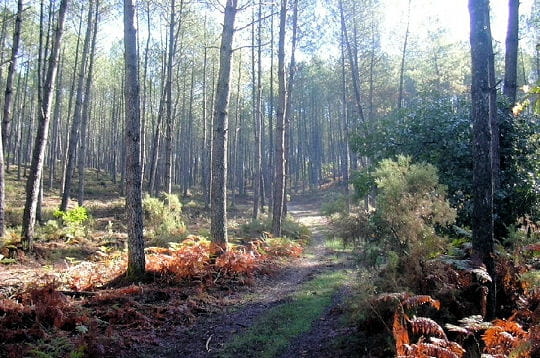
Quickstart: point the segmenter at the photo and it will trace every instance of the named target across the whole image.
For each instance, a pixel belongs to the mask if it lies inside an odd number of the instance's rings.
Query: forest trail
[[[338,336],[347,336],[348,329],[342,321],[343,311],[341,307],[349,289],[348,284],[354,276],[352,268],[353,260],[347,252],[327,247],[326,240],[328,226],[327,219],[319,213],[320,201],[306,196],[289,204],[289,212],[295,219],[309,227],[312,233],[312,239],[301,258],[291,260],[283,270],[276,276],[258,279],[254,286],[240,292],[229,295],[222,312],[199,317],[193,326],[179,326],[162,334],[159,345],[152,347],[137,347],[135,352],[127,353],[126,357],[313,357],[336,356],[334,342]],[[276,330],[289,326],[295,326],[297,322],[283,322],[281,317],[278,322],[272,322],[272,316],[277,317],[288,309],[292,309],[301,318],[312,317],[306,322],[299,322],[304,328],[286,336],[269,337],[265,329],[275,330],[267,325],[276,324]],[[323,276],[332,280],[337,273],[340,281],[331,282],[331,287],[317,286]],[[312,307],[310,297],[317,299],[317,307]],[[304,314],[303,310],[310,311]]]

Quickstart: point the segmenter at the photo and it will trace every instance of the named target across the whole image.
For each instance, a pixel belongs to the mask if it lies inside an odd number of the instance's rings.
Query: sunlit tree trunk
[[[280,23],[278,53],[278,87],[279,94],[277,110],[276,124],[274,168],[274,184],[272,220],[272,232],[276,237],[280,237],[282,229],[283,207],[285,192],[285,148],[285,127],[287,91],[285,80],[285,33],[287,13],[287,0],[281,0]]]
[[[68,0],[62,0],[60,4],[57,25],[48,64],[43,90],[43,94],[42,99],[39,104],[40,109],[38,112],[38,125],[35,143],[33,150],[31,165],[26,185],[26,199],[23,213],[22,234],[22,246],[25,251],[31,251],[33,247],[34,234],[39,191],[41,182],[50,118],[54,89],[64,25],[65,16],[68,4]]]
[[[85,37],[83,45],[83,51],[81,57],[81,62],[78,74],[75,104],[73,118],[71,125],[71,129],[69,137],[69,143],[67,151],[66,167],[63,188],[62,198],[60,206],[60,210],[66,211],[71,193],[71,189],[75,165],[75,153],[79,139],[80,129],[82,118],[82,111],[84,104],[84,83],[88,60],[88,55],[91,43],[93,23],[93,14],[94,2],[93,0],[89,2],[89,6],[87,18],[87,25]]]
[[[227,155],[228,115],[230,84],[232,50],[232,46],[234,31],[234,24],[237,11],[237,0],[227,0],[225,9],[220,51],[220,63],[214,109],[213,124],[212,171],[211,194],[211,235],[213,241],[225,249],[228,241],[227,230],[227,214],[226,207],[227,199],[226,195],[227,169]]]
[[[15,27],[13,35],[13,41],[11,54],[6,81],[6,86],[4,102],[2,126],[0,136],[0,237],[3,237],[5,228],[5,181],[4,174],[5,170],[4,155],[4,148],[7,148],[8,138],[10,135],[11,112],[13,91],[13,82],[16,66],[19,43],[22,19],[23,4],[22,0],[18,0],[17,5],[17,13],[15,21]]]
[[[3,147],[7,149],[7,145],[10,135],[10,127],[12,119],[11,106],[12,108],[13,86],[13,82],[17,61],[19,42],[21,30],[22,18],[23,4],[22,0],[18,0],[17,5],[17,12],[15,20],[15,26],[14,30],[11,54],[6,79],[6,87],[4,101],[2,125],[2,133]]]
[[[403,104],[403,91],[404,77],[406,57],[408,41],[409,34],[410,18],[411,4],[411,0],[408,1],[407,17],[407,21],[405,34],[404,38],[402,54],[400,70],[399,87],[398,93],[397,110],[401,109]]]
[[[97,31],[99,18],[99,0],[96,0],[95,9],[95,13],[92,38],[90,49],[90,55],[87,73],[84,98],[85,98],[81,116],[81,138],[79,147],[78,166],[78,205],[83,206],[84,201],[85,169],[87,150],[87,130],[90,114],[91,94],[93,76],[94,60],[96,48]]]
[[[127,277],[131,279],[137,279],[145,274],[145,262],[143,228],[142,190],[141,145],[140,90],[138,75],[138,65],[136,31],[134,24],[134,16],[135,8],[132,0],[124,0],[124,37],[125,83],[124,88],[125,112],[126,180],[126,218],[128,237],[128,258]]]

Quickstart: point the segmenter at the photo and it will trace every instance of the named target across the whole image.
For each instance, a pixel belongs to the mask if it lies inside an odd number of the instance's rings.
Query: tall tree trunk
[[[176,47],[175,28],[175,0],[171,0],[170,13],[168,42],[168,53],[166,79],[165,89],[166,93],[166,124],[165,139],[165,184],[167,193],[171,195],[172,189],[172,170],[173,166],[172,159],[172,134],[173,130],[172,93],[172,84],[173,60]]]
[[[252,210],[252,219],[257,219],[259,215],[259,205],[261,193],[262,167],[262,154],[261,135],[262,131],[261,98],[262,85],[261,80],[262,71],[261,64],[261,10],[261,0],[259,0],[258,9],[258,21],[257,44],[255,46],[255,20],[254,9],[252,15],[253,19],[252,30],[252,76],[253,96],[252,100],[254,106],[253,110],[254,122],[255,152],[254,175],[253,183],[254,193],[254,198]],[[255,71],[255,47],[257,47],[257,71]],[[253,9],[255,4],[253,3]]]
[[[232,46],[234,31],[234,23],[237,10],[237,0],[227,0],[225,9],[222,36],[220,50],[220,64],[214,110],[213,123],[212,173],[211,192],[211,232],[212,240],[225,250],[228,242],[227,231],[227,213],[226,208],[227,200],[226,195],[227,163],[228,111],[229,103],[230,81],[231,70]]]
[[[62,199],[59,210],[65,211],[67,208],[71,191],[72,182],[75,165],[75,154],[77,147],[81,122],[84,96],[84,82],[88,57],[92,35],[93,19],[93,11],[94,1],[90,0],[87,18],[87,25],[81,58],[81,62],[78,74],[77,91],[74,112],[71,127],[67,152],[65,175],[63,187]]]
[[[505,61],[503,93],[505,104],[503,112],[505,117],[503,121],[500,121],[500,169],[501,177],[499,181],[500,188],[499,195],[496,195],[495,206],[496,215],[500,218],[495,223],[495,237],[500,238],[505,237],[508,231],[507,228],[514,222],[515,218],[511,202],[511,197],[517,194],[514,191],[510,176],[503,174],[508,172],[512,163],[511,154],[514,137],[514,121],[511,111],[516,102],[517,80],[517,70],[519,37],[519,0],[508,0],[509,11],[508,24],[506,38]]]
[[[286,218],[287,212],[287,194],[288,190],[287,185],[290,169],[289,159],[290,157],[290,138],[292,111],[291,111],[294,76],[296,71],[296,63],[295,56],[297,41],[297,30],[298,8],[298,0],[294,0],[293,8],[292,25],[291,51],[290,57],[289,70],[287,84],[287,94],[285,114],[285,124],[284,145],[285,167],[285,174],[283,208],[282,216]]]
[[[287,13],[287,0],[281,0],[280,23],[278,53],[278,79],[279,93],[276,122],[275,149],[274,187],[273,200],[272,223],[272,233],[277,237],[281,237],[282,225],[285,182],[285,127],[287,91],[285,80],[285,33]]]
[[[4,174],[5,170],[4,159],[4,148],[7,148],[8,138],[10,134],[11,112],[11,106],[13,90],[13,79],[15,72],[19,43],[20,34],[22,19],[21,20],[23,7],[22,0],[18,0],[17,11],[13,36],[12,50],[8,70],[6,81],[6,88],[4,102],[2,126],[0,136],[0,238],[3,237],[5,228],[5,181]]]
[[[506,37],[505,61],[503,93],[508,103],[508,108],[511,109],[516,102],[517,80],[518,44],[519,46],[519,0],[509,0],[509,12],[508,25]]]
[[[22,20],[23,2],[22,0],[18,0],[17,5],[17,13],[15,21],[15,27],[13,35],[13,39],[11,55],[6,80],[6,86],[4,104],[2,126],[2,133],[3,147],[7,148],[8,140],[10,136],[11,110],[13,87],[13,80],[15,73],[19,44]]]
[[[91,93],[93,74],[94,61],[96,46],[97,31],[99,19],[99,0],[96,0],[95,9],[96,13],[95,14],[93,30],[92,41],[90,48],[90,53],[84,97],[85,99],[82,111],[81,126],[81,137],[79,149],[78,164],[78,205],[83,206],[84,201],[85,169],[87,149],[87,130],[90,114],[89,115],[91,100]]]
[[[47,70],[44,86],[42,100],[39,104],[40,105],[38,126],[29,175],[26,184],[26,199],[23,213],[22,234],[22,246],[25,251],[31,251],[33,247],[34,231],[35,227],[37,203],[43,168],[45,152],[47,143],[51,109],[54,91],[54,87],[57,70],[64,24],[65,16],[68,4],[68,0],[61,0],[59,10],[58,19]]]
[[[346,47],[351,69],[352,81],[355,101],[358,119],[365,124],[363,109],[361,101],[360,83],[358,66],[353,53],[352,46],[349,40],[342,0],[339,1],[342,37],[345,42],[345,47]]]
[[[397,110],[401,109],[403,104],[403,92],[404,76],[405,68],[406,54],[408,42],[409,33],[410,19],[411,4],[411,0],[408,1],[407,17],[407,21],[405,35],[403,45],[402,56],[400,70],[399,89],[398,93]]]
[[[125,106],[126,183],[126,214],[128,237],[128,258],[127,277],[134,280],[142,277],[145,272],[145,262],[143,228],[142,189],[141,150],[141,135],[140,102],[136,30],[134,26],[134,16],[135,8],[132,0],[124,0],[124,34],[125,84],[124,88]]]
[[[473,237],[473,255],[486,265],[488,272],[492,278],[492,282],[489,286],[487,314],[489,320],[494,316],[496,305],[494,250],[493,183],[491,144],[492,139],[490,115],[490,99],[491,95],[490,80],[490,57],[492,53],[491,35],[489,23],[489,0],[469,0],[470,24],[471,34],[470,32],[472,79],[471,93],[472,99],[473,143],[473,211],[472,221]]]

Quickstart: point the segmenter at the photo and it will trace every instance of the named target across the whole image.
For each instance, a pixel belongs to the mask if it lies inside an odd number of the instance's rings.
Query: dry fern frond
[[[486,330],[482,338],[486,346],[485,351],[492,354],[503,354],[507,356],[509,355],[511,351],[525,343],[528,338],[528,333],[522,329],[522,327],[516,322],[498,319],[493,322],[493,326]],[[526,355],[522,356],[526,358]]]
[[[420,343],[411,345],[406,353],[407,358],[431,357],[444,358],[459,358],[462,356],[455,353],[448,349],[434,344],[419,342]]]
[[[393,330],[393,335],[396,342],[396,352],[398,356],[402,356],[406,354],[406,346],[410,343],[408,331],[404,323],[405,317],[404,319],[404,314],[402,310],[398,308],[394,315]]]
[[[459,344],[455,342],[443,339],[432,337],[430,337],[430,342],[435,345],[449,350],[460,357],[462,357],[466,352],[464,348]]]
[[[440,301],[433,299],[431,296],[427,295],[414,295],[416,296],[409,297],[402,301],[403,306],[406,308],[414,308],[426,303],[430,304],[430,305],[438,310],[440,309]]]
[[[415,317],[409,321],[413,333],[415,334],[427,336],[435,336],[440,338],[447,339],[446,335],[444,331],[440,325],[432,319],[424,317]]]

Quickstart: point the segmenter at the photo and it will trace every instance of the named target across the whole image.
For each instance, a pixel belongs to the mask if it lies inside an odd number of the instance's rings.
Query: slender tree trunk
[[[21,25],[22,21],[22,13],[23,7],[22,0],[18,0],[17,13],[15,23],[15,29],[13,35],[13,40],[11,56],[6,81],[6,88],[4,101],[3,118],[0,136],[0,238],[4,236],[5,224],[5,181],[4,174],[5,170],[4,159],[4,147],[7,148],[8,138],[10,136],[11,110],[11,106],[13,90],[13,79],[15,72],[19,43]]]
[[[13,88],[13,81],[16,67],[22,20],[23,2],[22,0],[18,0],[17,5],[17,13],[15,21],[15,27],[13,35],[13,39],[11,55],[6,80],[6,86],[4,102],[2,126],[2,133],[3,147],[7,149],[7,144],[10,136],[11,112]]]
[[[357,62],[353,53],[351,44],[348,37],[348,33],[346,24],[342,0],[339,0],[340,15],[342,36],[346,46],[350,64],[351,70],[353,88],[356,107],[359,120],[363,123],[365,122],[363,113],[363,109],[361,101],[360,83]]]
[[[51,109],[54,91],[54,87],[57,70],[66,11],[67,10],[68,0],[61,0],[59,10],[58,20],[48,65],[46,78],[45,78],[42,101],[40,102],[39,119],[36,139],[33,151],[31,166],[26,186],[26,200],[23,214],[22,235],[22,243],[24,251],[31,251],[33,248],[33,244],[36,215],[36,211],[41,180],[46,146],[47,143]]]
[[[519,40],[519,0],[509,0],[509,15],[505,46],[505,71],[504,78],[503,93],[508,103],[508,108],[511,109],[516,102],[517,80],[517,71]]]
[[[166,116],[165,147],[165,184],[167,193],[171,195],[172,189],[172,134],[173,130],[172,95],[172,83],[173,63],[173,59],[176,47],[175,30],[175,0],[171,0],[170,19],[168,41],[168,47],[167,74],[165,87],[166,95]]]
[[[254,193],[254,198],[252,210],[252,219],[257,219],[259,215],[259,205],[261,193],[262,165],[262,154],[261,135],[262,129],[261,106],[261,93],[262,89],[261,78],[262,73],[261,64],[261,1],[259,0],[258,17],[257,48],[257,71],[255,71],[255,20],[254,9],[252,14],[253,19],[252,30],[252,76],[253,96],[252,100],[254,106],[253,110],[254,122],[255,152],[254,175],[253,183]]]
[[[85,37],[83,45],[83,51],[81,57],[81,62],[78,75],[77,90],[74,112],[69,139],[69,143],[67,151],[66,165],[61,204],[59,209],[65,211],[67,208],[71,191],[72,182],[75,165],[75,154],[79,138],[79,134],[81,123],[84,94],[84,82],[89,50],[91,41],[93,24],[93,14],[94,1],[90,0],[87,18],[87,25]]]
[[[78,173],[79,177],[78,188],[78,205],[83,206],[84,201],[85,169],[87,150],[87,129],[90,115],[89,113],[91,101],[91,93],[93,74],[94,61],[96,46],[97,31],[99,19],[99,0],[96,0],[95,8],[96,11],[93,29],[92,42],[90,49],[90,53],[84,97],[85,99],[82,111],[81,133],[81,137],[79,149],[78,164]]]
[[[137,49],[136,30],[134,26],[134,17],[135,7],[132,0],[124,0],[124,34],[125,84],[124,88],[125,106],[125,116],[126,176],[126,216],[128,236],[128,258],[127,277],[134,280],[142,277],[145,272],[145,262],[143,228],[142,189],[141,150],[141,135],[140,102],[138,71]]]
[[[232,46],[234,31],[234,23],[237,10],[237,0],[227,0],[225,9],[222,36],[220,50],[220,64],[214,110],[213,125],[212,172],[211,195],[211,232],[212,240],[225,250],[228,242],[227,231],[226,190],[227,168],[227,155],[228,115],[230,84],[232,51]]]
[[[496,305],[494,251],[493,180],[491,146],[492,137],[490,115],[490,99],[491,95],[490,82],[490,58],[492,51],[491,36],[489,22],[489,0],[469,0],[470,24],[471,31],[470,38],[471,47],[472,83],[471,89],[472,103],[473,138],[473,207],[472,225],[473,231],[473,255],[486,265],[488,273],[492,276],[492,282],[489,286],[487,314],[487,319],[494,317]]]
[[[275,151],[275,167],[272,219],[272,232],[275,237],[281,237],[283,211],[283,207],[285,192],[285,168],[286,164],[285,159],[285,127],[287,91],[285,80],[285,33],[287,13],[287,0],[281,0],[280,23],[278,53],[278,71],[279,95],[276,122]]]
[[[286,84],[287,86],[287,94],[285,114],[285,124],[284,145],[285,167],[285,174],[283,208],[282,216],[286,218],[287,212],[287,194],[288,190],[287,185],[290,172],[290,141],[291,137],[290,135],[291,127],[290,123],[292,117],[292,113],[291,109],[294,77],[296,69],[296,63],[295,56],[297,41],[297,29],[298,7],[298,0],[294,0],[292,22],[292,31],[291,48],[289,68],[288,79]]]
[[[409,34],[410,18],[411,4],[411,0],[409,0],[408,3],[407,17],[407,21],[405,35],[403,45],[402,56],[400,70],[399,88],[398,92],[398,96],[397,109],[401,109],[403,104],[403,88],[404,78],[405,66],[406,56],[408,41]]]

